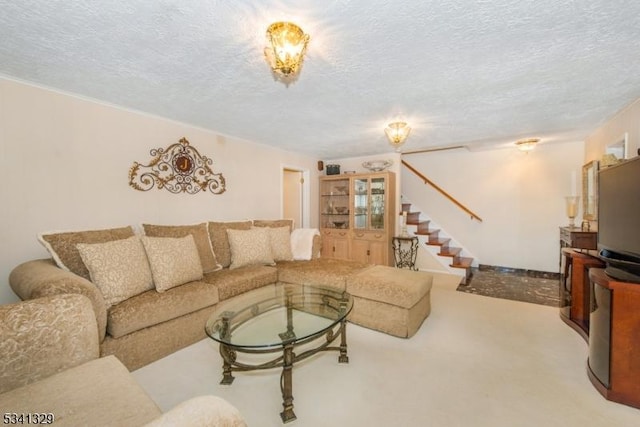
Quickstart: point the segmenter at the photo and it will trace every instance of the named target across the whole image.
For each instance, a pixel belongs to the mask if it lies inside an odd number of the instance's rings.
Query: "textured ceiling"
[[[386,123],[400,117],[414,127],[403,151],[458,145],[476,149],[504,146],[524,137],[541,137],[544,144],[581,140],[620,109],[640,96],[640,2],[636,0],[406,0],[402,1],[364,0],[304,1],[154,0],[102,1],[0,0],[0,74],[207,128],[220,133],[326,159],[392,152],[382,129]],[[265,30],[271,22],[282,19],[297,22],[311,37],[306,60],[298,79],[287,86],[274,79],[263,56]]]

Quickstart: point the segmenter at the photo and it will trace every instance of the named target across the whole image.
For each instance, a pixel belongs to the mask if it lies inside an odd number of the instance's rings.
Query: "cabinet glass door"
[[[381,177],[379,178],[371,178],[371,193],[370,212],[371,220],[370,227],[371,229],[380,230],[385,228],[384,218],[385,208],[385,179]]]
[[[353,195],[354,223],[353,227],[356,229],[367,229],[369,222],[369,180],[365,178],[355,178],[353,186]]]
[[[321,182],[320,192],[321,194],[321,228],[328,228],[349,229],[349,179],[337,179],[335,180],[326,180]]]
[[[373,178],[355,178],[353,186],[353,196],[354,224],[353,228],[364,230],[383,230],[385,226],[386,182],[385,177],[375,177]]]

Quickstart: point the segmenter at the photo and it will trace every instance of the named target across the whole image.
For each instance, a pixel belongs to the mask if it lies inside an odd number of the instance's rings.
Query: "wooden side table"
[[[417,270],[415,264],[417,256],[419,240],[417,236],[401,237],[403,236],[396,236],[392,238],[392,245],[394,253],[395,264],[397,268],[407,268],[413,270]]]
[[[578,227],[570,228],[572,227],[560,227],[560,244],[561,248],[567,247],[579,249],[586,249],[593,250],[597,249],[597,231],[584,231]]]

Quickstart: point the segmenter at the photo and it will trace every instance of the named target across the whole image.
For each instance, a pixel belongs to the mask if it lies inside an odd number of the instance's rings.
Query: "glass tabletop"
[[[206,323],[205,329],[208,336],[216,341],[233,347],[252,348],[261,348],[280,347],[285,344],[301,342],[308,338],[317,337],[346,318],[352,308],[353,302],[351,295],[344,291],[306,285],[275,283],[240,295],[219,303]]]

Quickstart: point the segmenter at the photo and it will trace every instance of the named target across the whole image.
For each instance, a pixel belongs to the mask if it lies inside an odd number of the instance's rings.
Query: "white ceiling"
[[[221,0],[149,0],[103,1],[0,0],[0,74],[207,128],[220,133],[326,159],[392,152],[382,129],[386,123],[399,117],[414,127],[403,151],[458,145],[479,149],[506,145],[525,137],[541,137],[543,144],[582,140],[620,109],[640,96],[640,0],[403,0],[263,1]],[[288,86],[274,79],[263,56],[266,27],[275,20],[294,20],[312,37],[299,79]]]

